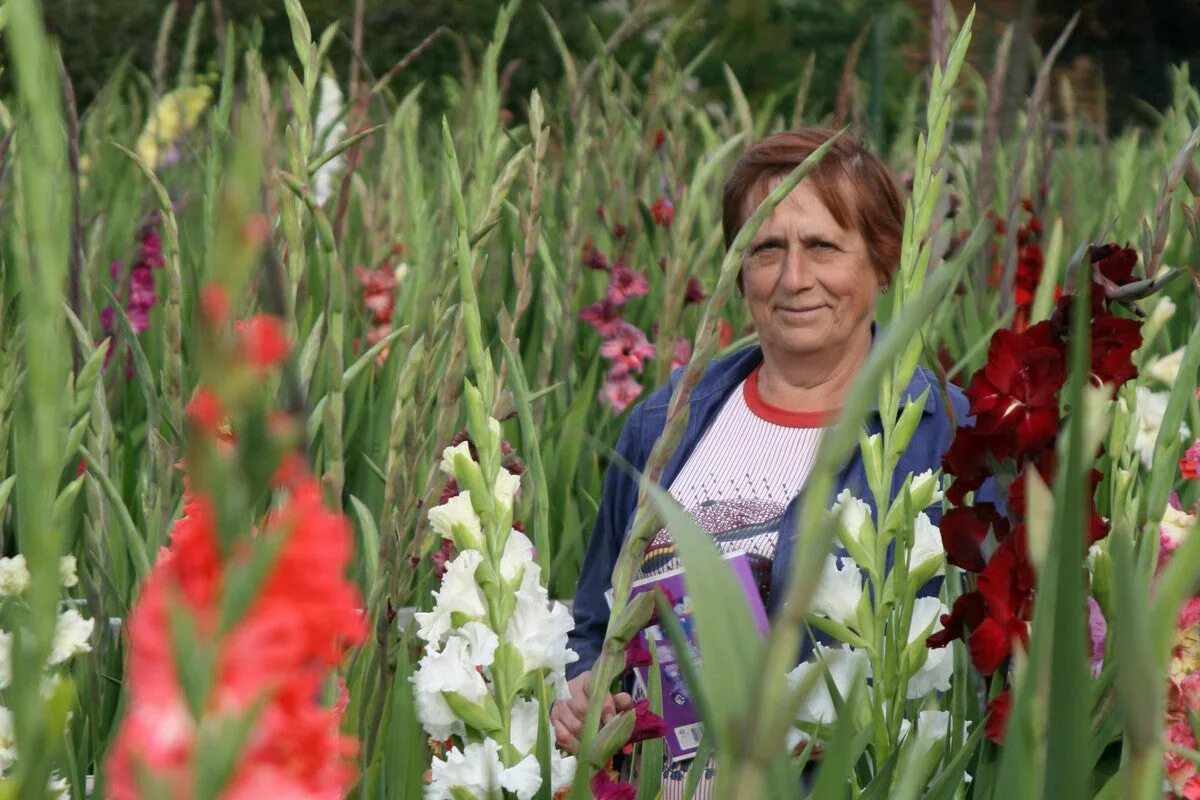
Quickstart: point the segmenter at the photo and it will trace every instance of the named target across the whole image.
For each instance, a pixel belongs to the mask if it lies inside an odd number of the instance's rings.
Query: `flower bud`
[[[636,713],[632,709],[617,714],[600,730],[592,741],[586,753],[586,760],[594,766],[599,767],[605,764],[629,741],[634,729],[636,718]]]

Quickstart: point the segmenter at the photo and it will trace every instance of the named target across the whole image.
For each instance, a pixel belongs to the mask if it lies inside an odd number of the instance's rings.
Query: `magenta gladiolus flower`
[[[635,726],[629,742],[634,743],[664,737],[667,731],[667,727],[663,718],[652,712],[649,708],[648,700],[641,700],[635,704]]]
[[[636,800],[637,794],[636,788],[631,784],[615,780],[608,770],[600,770],[592,779],[590,783],[593,799],[598,800]]]

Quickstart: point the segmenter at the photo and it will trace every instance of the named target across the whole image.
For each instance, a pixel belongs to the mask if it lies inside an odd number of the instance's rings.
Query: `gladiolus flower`
[[[197,429],[212,436],[218,435],[224,419],[224,413],[219,400],[215,394],[209,389],[202,387],[197,390],[194,397],[185,409],[187,417]]]
[[[650,209],[654,223],[665,229],[669,229],[673,223],[674,217],[674,206],[670,199],[664,195],[657,198],[652,205]]]
[[[611,409],[614,414],[620,414],[635,401],[642,391],[640,383],[627,373],[617,374],[610,370],[605,383],[600,392],[600,399]]]
[[[991,503],[983,503],[978,505],[953,508],[946,512],[941,521],[940,531],[948,562],[970,572],[980,572],[985,566],[982,544],[990,531],[995,531],[997,541],[1008,535],[1008,521],[999,515]]]
[[[699,304],[708,298],[704,290],[698,278],[691,276],[688,281],[685,292],[684,305]]]
[[[1056,348],[1042,342],[1046,330],[1040,324],[1019,335],[1003,329],[993,334],[985,367],[975,375],[966,391],[971,403],[971,412],[977,415],[976,428],[985,438],[990,450],[997,458],[1035,453],[1055,439],[1059,425],[1058,394],[1065,378],[1062,355]]]
[[[1188,449],[1180,462],[1180,470],[1183,478],[1190,480],[1197,480],[1200,476],[1200,440],[1196,440]]]
[[[583,308],[578,315],[580,319],[595,329],[603,338],[608,339],[615,335],[617,323],[621,321],[612,302],[606,299],[603,301]]]
[[[584,265],[591,269],[599,271],[607,271],[609,268],[609,264],[606,258],[595,246],[590,237],[585,243],[583,247],[583,261]]]
[[[609,770],[605,769],[596,773],[591,780],[590,787],[594,800],[637,800],[637,788],[631,784],[615,780]]]
[[[635,725],[629,741],[632,743],[661,738],[667,733],[667,726],[663,718],[652,712],[649,708],[649,700],[641,700],[634,705],[635,718]]]
[[[282,363],[288,357],[289,347],[282,323],[277,317],[260,313],[247,321],[238,323],[237,328],[240,335],[245,358],[256,370],[268,370]]]
[[[685,339],[681,339],[676,342],[672,363],[672,369],[678,369],[687,365],[691,357],[691,344],[689,340]]]
[[[1011,709],[1011,690],[1006,690],[990,701],[987,707],[988,718],[985,729],[985,734],[989,740],[997,744],[1003,744],[1004,735]]]
[[[634,271],[621,261],[617,261],[613,266],[610,276],[610,281],[606,292],[605,301],[614,306],[620,306],[632,299],[647,295],[650,289],[648,281],[645,275]]]
[[[210,325],[215,327],[224,324],[228,318],[230,311],[230,302],[224,287],[218,284],[208,284],[202,289],[201,298],[201,307],[204,319]]]
[[[622,320],[615,323],[613,336],[602,344],[600,350],[601,355],[613,362],[614,367],[625,372],[640,372],[644,365],[645,360],[654,356],[654,348],[640,329]]]

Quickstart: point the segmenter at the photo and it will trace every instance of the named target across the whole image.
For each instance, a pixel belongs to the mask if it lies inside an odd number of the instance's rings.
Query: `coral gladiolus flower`
[[[201,387],[187,406],[185,412],[189,420],[200,430],[210,435],[215,436],[219,435],[224,419],[224,414],[219,400],[211,390]]]
[[[1180,462],[1180,470],[1183,478],[1190,480],[1195,480],[1200,479],[1200,440],[1197,441],[1191,445]]]
[[[260,313],[247,321],[238,323],[237,328],[240,335],[245,358],[257,370],[266,370],[276,366],[286,359],[290,350],[281,320],[276,317]]]

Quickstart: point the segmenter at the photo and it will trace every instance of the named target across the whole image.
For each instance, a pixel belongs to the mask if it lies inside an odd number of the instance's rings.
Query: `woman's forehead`
[[[849,219],[844,218],[848,209],[853,207],[853,203],[849,202],[852,191],[844,179],[833,182],[815,180],[810,176],[799,183],[770,216],[767,222],[779,220],[778,210],[783,209],[790,211],[798,210],[817,219],[826,219],[843,230],[850,229]],[[763,175],[746,194],[743,211],[743,219],[747,219],[769,194],[776,189],[786,176],[785,172]]]

